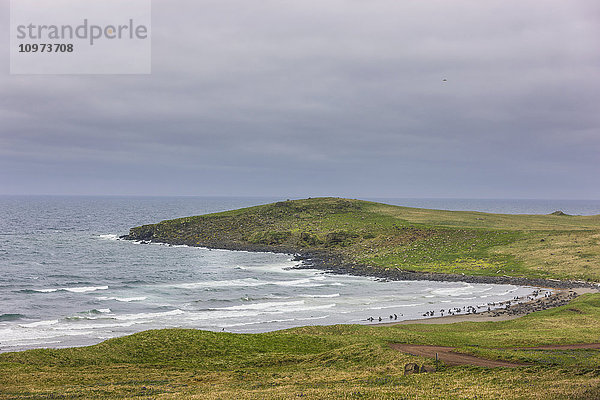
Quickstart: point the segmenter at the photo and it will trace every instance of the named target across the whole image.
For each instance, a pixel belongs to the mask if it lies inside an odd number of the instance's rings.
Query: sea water
[[[370,317],[383,322],[420,318],[428,311],[469,306],[481,306],[530,294],[535,288],[508,285],[474,284],[456,282],[384,281],[372,278],[331,274],[318,270],[297,269],[291,255],[218,250],[155,244],[146,245],[117,239],[131,227],[167,219],[219,211],[281,200],[276,198],[128,197],[80,197],[2,196],[0,200],[0,352],[37,348],[90,345],[111,338],[151,329],[178,327],[233,332],[262,332],[307,325],[346,324],[368,324]],[[533,204],[543,214],[559,209],[569,213],[600,214],[600,202],[550,202],[546,209],[540,203]],[[389,203],[431,207],[431,200],[387,199]],[[517,213],[531,209],[532,203],[513,201],[510,210]],[[473,204],[477,201],[465,200],[451,205]],[[434,208],[445,208],[443,201]]]

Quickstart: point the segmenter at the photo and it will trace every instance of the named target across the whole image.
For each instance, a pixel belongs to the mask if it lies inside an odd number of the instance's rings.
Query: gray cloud
[[[281,195],[304,196],[327,194],[353,196],[571,198],[600,198],[597,178],[600,174],[600,122],[596,108],[600,101],[599,6],[593,1],[438,1],[418,2],[338,0],[326,1],[175,1],[153,3],[153,74],[149,76],[9,76],[6,68],[0,79],[0,193],[171,194]],[[2,25],[8,24],[8,0],[1,0]],[[2,65],[9,65],[5,54],[1,54]]]

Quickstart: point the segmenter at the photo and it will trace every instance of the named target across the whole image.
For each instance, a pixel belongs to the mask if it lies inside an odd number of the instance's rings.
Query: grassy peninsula
[[[316,198],[281,202],[218,213],[170,220],[131,229],[129,239],[232,249],[264,250],[324,254],[349,268],[374,273],[378,271],[406,271],[491,277],[512,277],[532,279],[550,279],[600,282],[600,216],[571,216],[559,213],[551,215],[509,215],[474,212],[430,210],[395,206],[365,201],[334,198]]]
[[[528,399],[600,399],[600,350],[591,349],[533,349],[543,345],[594,343],[600,342],[600,294],[585,294],[560,307],[533,313],[515,320],[492,322],[465,322],[441,325],[416,324],[385,326],[344,325],[303,327],[263,334],[237,334],[176,329],[148,331],[83,348],[52,350],[46,349],[0,354],[0,399],[84,398],[89,399],[145,398],[170,399]],[[225,248],[284,251],[316,254],[347,266],[372,271],[391,270],[487,277],[505,276],[600,282],[600,216],[583,217],[562,215],[530,216],[422,210],[347,199],[324,198],[290,201],[196,217],[183,218],[131,229],[130,239]],[[434,365],[434,360],[402,353],[389,346],[395,343],[450,346],[461,352],[489,359],[504,360],[522,364],[515,368]],[[437,371],[404,376],[404,365],[411,363],[435,367]]]

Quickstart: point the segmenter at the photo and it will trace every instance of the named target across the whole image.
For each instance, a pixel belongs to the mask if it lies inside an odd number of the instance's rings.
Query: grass
[[[24,352],[0,354],[0,399],[29,398],[83,398],[87,399],[146,398],[182,399],[277,399],[300,398],[317,399],[358,398],[381,399],[449,398],[520,399],[586,399],[600,394],[600,350],[514,350],[509,348],[553,344],[596,342],[600,334],[600,294],[581,296],[566,306],[537,313],[512,321],[434,325],[361,326],[347,325],[303,327],[265,334],[236,334],[177,329],[148,331],[107,341],[95,346],[56,350],[32,350]],[[455,346],[466,352],[492,358],[531,363],[526,367],[490,369],[469,366],[453,367],[440,366],[435,373],[403,376],[403,366],[410,362],[433,365],[433,360],[402,354],[388,347],[393,342]]]
[[[459,273],[478,276],[507,276],[600,282],[600,216],[536,215],[511,215],[474,212],[431,210],[395,206],[364,201],[333,198],[318,198],[283,202],[194,217],[165,221],[132,229],[131,237],[141,239],[150,239],[169,243],[231,248],[247,248],[297,251],[320,250],[339,255],[345,262],[379,268],[394,268],[403,270],[445,273]]]
[[[508,321],[428,325],[364,326],[356,325],[310,326],[263,334],[236,334],[177,329],[147,331],[87,347],[55,350],[46,349],[0,354],[0,399],[16,399],[286,399],[600,399],[600,350],[551,350],[513,349],[541,345],[597,342],[600,337],[600,294],[587,294],[566,305]],[[214,214],[178,219],[131,229],[131,238],[179,244],[295,251],[325,251],[336,254],[346,262],[381,268],[491,276],[503,275],[600,281],[600,216],[522,216],[416,209],[355,200],[324,198],[283,202]],[[389,347],[390,342],[452,346],[464,352],[484,357],[530,364],[519,368],[448,367],[440,364],[436,373],[403,376],[404,365],[411,362],[432,365],[434,361],[400,353]]]

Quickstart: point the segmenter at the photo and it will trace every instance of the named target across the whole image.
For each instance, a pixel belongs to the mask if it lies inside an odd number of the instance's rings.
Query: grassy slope
[[[318,198],[283,202],[208,215],[177,219],[132,229],[132,237],[193,245],[241,247],[249,245],[296,250],[327,250],[341,255],[346,262],[369,265],[380,268],[396,268],[404,270],[493,276],[502,275],[522,277],[600,281],[600,216],[511,215],[417,209],[356,200],[329,198]]]
[[[246,335],[185,330],[149,331],[84,348],[0,354],[0,399],[25,398],[125,398],[206,399],[371,398],[382,399],[417,398],[579,399],[600,398],[600,352],[595,350],[510,350],[512,346],[596,342],[600,336],[600,294],[586,295],[561,308],[536,313],[512,321],[442,325],[410,325],[375,327],[353,325],[298,328],[274,333]],[[185,218],[131,230],[135,237],[177,243],[237,246],[251,244],[300,249],[324,249],[341,254],[347,261],[388,268],[480,274],[504,274],[598,280],[600,217],[519,216],[423,210],[336,199],[312,199],[268,205],[198,217]],[[488,369],[473,367],[442,367],[438,372],[403,377],[403,366],[409,362],[432,362],[390,350],[389,342],[447,345],[482,356],[532,363],[519,369]]]
[[[352,325],[320,327],[306,327],[271,333],[248,335],[172,329],[146,332],[107,341],[92,347],[57,350],[38,350],[0,355],[0,399],[19,398],[127,398],[206,399],[229,398],[243,399],[332,398],[474,398],[530,399],[535,398],[582,399],[600,395],[600,350],[544,351],[510,350],[506,347],[563,343],[596,342],[600,334],[600,295],[586,295],[563,307],[533,314],[516,320],[490,323],[464,323],[445,325],[405,325],[374,327]],[[398,353],[387,346],[391,342],[450,345],[471,353],[529,363],[534,365],[515,369],[487,369],[475,367],[441,367],[437,373],[402,376],[403,366],[410,361],[432,365],[432,361]]]

